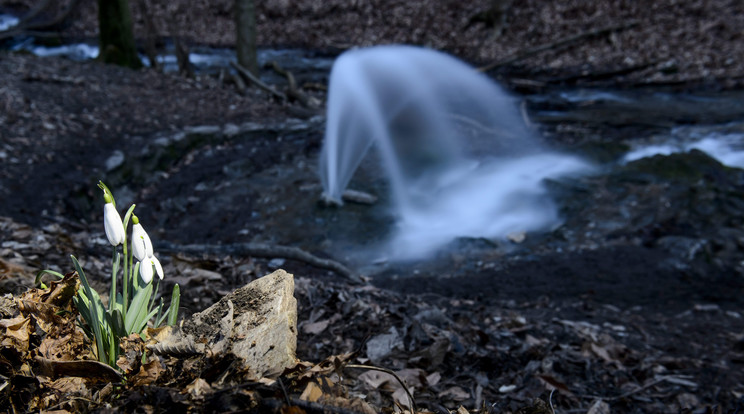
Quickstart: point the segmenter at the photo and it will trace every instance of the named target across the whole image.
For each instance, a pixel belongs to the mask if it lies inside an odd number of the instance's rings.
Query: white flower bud
[[[164,276],[164,274],[162,266],[158,259],[154,256],[149,257],[151,258],[152,263],[155,267],[155,270],[160,279],[162,280]]]
[[[139,262],[140,267],[139,267],[141,279],[146,283],[151,283],[154,274],[153,267],[153,263],[151,258],[145,258],[145,260]]]
[[[151,240],[141,224],[135,223],[132,229],[132,251],[137,260],[142,261],[146,258],[154,255],[153,248]]]
[[[121,218],[113,204],[114,203],[106,203],[104,207],[104,224],[105,232],[109,242],[114,246],[121,244],[125,241],[125,232]]]

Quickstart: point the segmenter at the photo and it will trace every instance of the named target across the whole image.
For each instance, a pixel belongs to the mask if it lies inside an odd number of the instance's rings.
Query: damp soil
[[[0,276],[3,292],[20,292],[31,286],[36,269],[70,270],[69,253],[83,257],[100,292],[105,285],[103,265],[111,256],[101,239],[99,178],[110,185],[122,205],[136,202],[138,215],[154,239],[177,244],[226,245],[251,242],[285,244],[346,263],[365,276],[370,284],[360,287],[333,273],[299,261],[230,254],[164,254],[161,260],[171,274],[164,291],[177,281],[182,286],[184,315],[201,311],[240,286],[280,266],[296,276],[300,331],[297,357],[315,362],[343,352],[381,353],[367,345],[370,339],[391,334],[391,348],[373,363],[397,369],[416,369],[441,375],[441,384],[420,387],[431,408],[483,407],[484,402],[498,411],[513,412],[558,389],[554,403],[564,410],[586,411],[602,398],[620,412],[726,412],[742,408],[744,348],[744,179],[741,170],[728,168],[700,153],[655,158],[623,167],[615,161],[633,144],[682,125],[738,125],[744,118],[735,69],[707,45],[716,36],[701,37],[689,62],[665,72],[668,55],[654,67],[591,83],[590,92],[599,90],[643,95],[642,106],[598,98],[578,101],[558,98],[578,82],[548,82],[552,76],[581,79],[587,69],[576,63],[611,44],[632,44],[637,60],[657,61],[642,55],[644,32],[624,32],[620,37],[528,60],[524,66],[509,66],[497,74],[515,94],[520,94],[546,145],[582,154],[604,166],[597,175],[550,184],[566,222],[550,232],[527,234],[524,241],[460,239],[431,259],[416,263],[389,263],[356,253],[382,243],[395,217],[386,209],[385,186],[372,165],[360,171],[352,185],[381,197],[376,206],[353,205],[335,209],[318,204],[320,187],[315,170],[323,132],[322,110],[276,101],[258,89],[238,90],[228,77],[164,75],[153,70],[132,71],[101,64],[0,52],[0,232],[2,236]],[[662,23],[681,13],[690,25],[697,11],[716,23],[707,29],[730,34],[720,54],[737,48],[737,19],[719,23],[714,12],[727,4],[715,1],[713,12],[696,3],[654,16]],[[124,394],[119,407],[168,406],[165,388]],[[501,56],[500,48],[469,49],[466,43],[448,49],[484,62]],[[318,42],[302,46],[340,50],[330,28]],[[518,6],[511,28],[528,27],[534,16]],[[290,15],[301,28],[306,21],[272,1],[265,14]],[[377,406],[390,406],[390,396],[365,390]],[[479,25],[468,34],[482,44],[491,33]],[[615,52],[602,68],[622,67],[622,55]],[[188,405],[208,412],[209,403],[193,400]],[[642,15],[634,6],[626,6],[623,16]],[[324,92],[308,88],[305,92],[323,101]],[[530,45],[522,41],[508,44],[508,50]],[[580,9],[570,8],[555,16],[568,16]],[[557,25],[568,35],[571,21]],[[689,38],[673,43],[683,49]],[[519,37],[507,30],[505,40]]]
[[[396,369],[418,369],[447,379],[441,385],[425,387],[425,399],[451,409],[486,402],[503,411],[514,411],[538,397],[548,401],[550,388],[562,390],[553,402],[569,409],[587,409],[597,401],[576,395],[603,396],[618,410],[672,412],[686,407],[731,409],[740,405],[744,288],[744,210],[742,170],[728,168],[699,152],[643,160],[623,166],[614,162],[632,144],[678,125],[666,109],[659,110],[658,122],[618,125],[612,119],[620,112],[608,101],[569,102],[543,99],[552,93],[525,96],[532,115],[543,116],[540,132],[547,146],[583,154],[604,166],[598,174],[549,184],[566,222],[548,233],[528,233],[523,241],[460,239],[430,259],[415,263],[376,262],[359,253],[382,242],[395,218],[386,207],[385,185],[372,161],[364,165],[352,185],[380,196],[377,204],[328,208],[317,202],[321,190],[315,170],[322,136],[323,114],[310,113],[298,118],[296,104],[281,104],[254,90],[245,96],[213,78],[189,79],[147,71],[134,72],[93,62],[81,63],[6,53],[2,59],[6,108],[3,125],[2,173],[3,263],[20,263],[26,268],[7,270],[2,289],[18,293],[32,284],[34,268],[69,270],[68,254],[85,257],[92,278],[102,292],[108,251],[103,244],[96,181],[105,179],[123,205],[136,201],[138,214],[154,239],[179,244],[231,245],[252,242],[288,245],[343,262],[368,278],[364,289],[335,274],[300,261],[229,254],[162,253],[161,259],[169,273],[163,292],[176,282],[182,286],[183,315],[201,311],[238,287],[280,266],[298,280],[299,324],[298,357],[312,361],[347,352],[376,355],[374,363]],[[126,394],[121,406],[170,404],[161,393],[141,394]],[[731,104],[717,120],[735,129],[741,113]],[[365,388],[355,383],[378,407],[390,404],[388,397]],[[380,336],[394,339],[385,353],[365,343]],[[687,107],[686,120],[705,124],[707,114]],[[517,384],[516,392],[500,392],[508,384]],[[192,400],[190,406],[204,409],[204,401]],[[732,91],[717,96],[725,103]]]

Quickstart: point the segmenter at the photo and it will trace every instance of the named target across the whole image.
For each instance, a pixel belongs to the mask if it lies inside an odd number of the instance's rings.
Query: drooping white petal
[[[145,260],[139,262],[140,275],[142,279],[145,283],[150,283],[152,280],[154,272],[153,271],[153,261],[149,258],[145,258]]]
[[[132,234],[132,250],[134,255],[139,261],[143,261],[144,259],[153,255],[153,248],[151,240],[141,224],[137,223],[133,225]]]
[[[155,266],[155,270],[160,279],[162,280],[164,276],[164,274],[162,266],[158,259],[154,256],[154,255],[150,257],[151,260],[153,265]]]
[[[125,239],[125,233],[121,217],[112,203],[106,203],[104,206],[104,226],[106,235],[109,242],[114,246],[116,246],[123,243]]]

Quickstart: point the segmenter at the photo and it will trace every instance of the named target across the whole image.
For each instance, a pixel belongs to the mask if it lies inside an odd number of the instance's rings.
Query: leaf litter
[[[3,296],[0,303],[0,404],[22,411],[35,410],[90,411],[183,409],[190,412],[228,411],[248,409],[272,412],[338,412],[342,413],[409,412],[414,405],[419,412],[546,413],[564,411],[594,413],[637,410],[651,412],[723,412],[742,403],[744,388],[739,368],[744,361],[744,324],[739,313],[701,304],[691,304],[689,311],[671,315],[635,308],[625,309],[612,305],[593,307],[578,299],[575,303],[553,303],[540,297],[533,301],[482,301],[429,294],[403,295],[366,285],[351,285],[339,278],[304,267],[297,273],[295,294],[299,307],[297,364],[277,377],[256,379],[237,368],[236,362],[217,352],[199,352],[200,344],[167,345],[168,328],[148,329],[146,341],[135,335],[123,339],[118,372],[94,360],[88,339],[79,326],[71,298],[79,282],[75,273],[68,273],[63,280],[47,280],[48,290],[31,287],[39,256],[64,268],[66,259],[58,251],[62,231],[30,229],[3,218],[0,229],[5,240],[20,233],[19,250],[5,248],[0,259],[15,266],[4,281],[18,293]],[[268,260],[227,257],[175,257],[170,258],[179,283],[185,282],[184,297],[196,311],[234,286],[259,276],[268,269]],[[97,242],[80,237],[73,241],[83,247]],[[34,238],[47,243],[23,246],[23,239]],[[92,258],[90,263],[104,263],[105,258]]]

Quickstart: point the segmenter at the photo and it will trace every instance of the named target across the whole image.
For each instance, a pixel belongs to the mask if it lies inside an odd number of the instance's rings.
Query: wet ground
[[[5,195],[0,214],[37,226],[54,221],[95,223],[98,212],[93,183],[99,178],[108,183],[124,206],[136,201],[138,214],[158,238],[176,244],[225,244],[257,242],[295,246],[348,264],[376,283],[411,293],[421,288],[438,294],[525,300],[543,295],[570,300],[583,295],[602,301],[650,304],[659,292],[669,292],[669,298],[656,300],[661,309],[670,301],[682,306],[692,300],[727,301],[741,293],[740,239],[742,174],[702,155],[673,155],[641,160],[627,165],[618,162],[632,147],[678,139],[679,127],[696,128],[699,134],[742,133],[744,114],[742,92],[671,92],[663,90],[624,91],[574,88],[546,90],[521,96],[534,127],[549,147],[585,157],[598,167],[596,174],[549,183],[565,222],[554,230],[526,235],[525,241],[461,239],[430,259],[416,263],[388,263],[378,248],[385,243],[395,223],[384,176],[373,156],[369,156],[351,183],[353,188],[373,193],[381,199],[373,205],[348,204],[341,208],[327,207],[318,202],[321,191],[316,169],[324,122],[322,114],[302,119],[290,116],[246,123],[213,121],[181,127],[172,124],[169,131],[128,133],[124,140],[103,136],[95,140],[51,135],[51,146],[30,148],[22,160],[6,154],[2,186]],[[644,273],[656,274],[653,286],[644,291]],[[676,244],[700,247],[692,253],[677,251]],[[326,72],[317,66],[308,76],[322,78]],[[720,279],[706,294],[699,287]],[[689,293],[675,294],[686,279]],[[39,188],[47,189],[48,196],[38,197]]]
[[[389,263],[372,249],[384,241],[394,223],[384,179],[373,157],[364,162],[351,187],[380,196],[377,204],[328,208],[317,202],[321,191],[316,169],[324,122],[322,113],[302,113],[293,105],[258,105],[270,99],[263,94],[239,95],[213,77],[190,80],[100,66],[56,61],[54,70],[37,57],[10,57],[5,62],[14,78],[1,86],[8,92],[3,129],[0,215],[39,230],[55,225],[55,255],[40,255],[34,244],[15,237],[3,239],[3,254],[33,267],[67,269],[70,245],[98,261],[106,259],[95,239],[100,236],[100,195],[94,184],[100,178],[112,188],[122,206],[136,201],[138,216],[157,243],[225,245],[255,241],[292,246],[348,264],[381,289],[380,304],[406,294],[415,303],[436,303],[446,312],[464,317],[514,309],[549,325],[551,317],[586,319],[602,323],[639,321],[638,348],[689,359],[715,355],[727,366],[694,371],[692,362],[680,365],[700,383],[710,376],[718,378],[719,391],[703,387],[700,400],[711,405],[720,391],[730,407],[741,392],[741,375],[733,372],[738,363],[744,298],[744,171],[726,166],[698,151],[619,162],[634,146],[695,138],[695,134],[742,134],[742,92],[546,88],[522,93],[529,117],[547,146],[586,157],[599,166],[595,174],[547,183],[565,221],[551,231],[530,233],[521,241],[460,238],[430,259],[414,263]],[[301,296],[301,322],[314,322],[325,312],[339,312],[347,291],[366,301],[365,290],[321,288],[346,284],[337,274],[296,261],[235,255],[163,255],[183,285],[185,313],[203,309],[229,291],[272,268],[281,267],[308,281]],[[332,325],[324,335],[301,337],[303,357],[351,350],[363,344],[366,335],[379,335],[398,323],[393,311],[377,326],[345,332],[345,343]],[[678,348],[681,334],[700,345],[690,351]],[[168,105],[179,100],[184,113],[172,113]],[[200,268],[199,276],[184,276],[182,268]],[[235,112],[234,105],[245,105],[244,113]],[[36,233],[14,229],[13,235]]]

